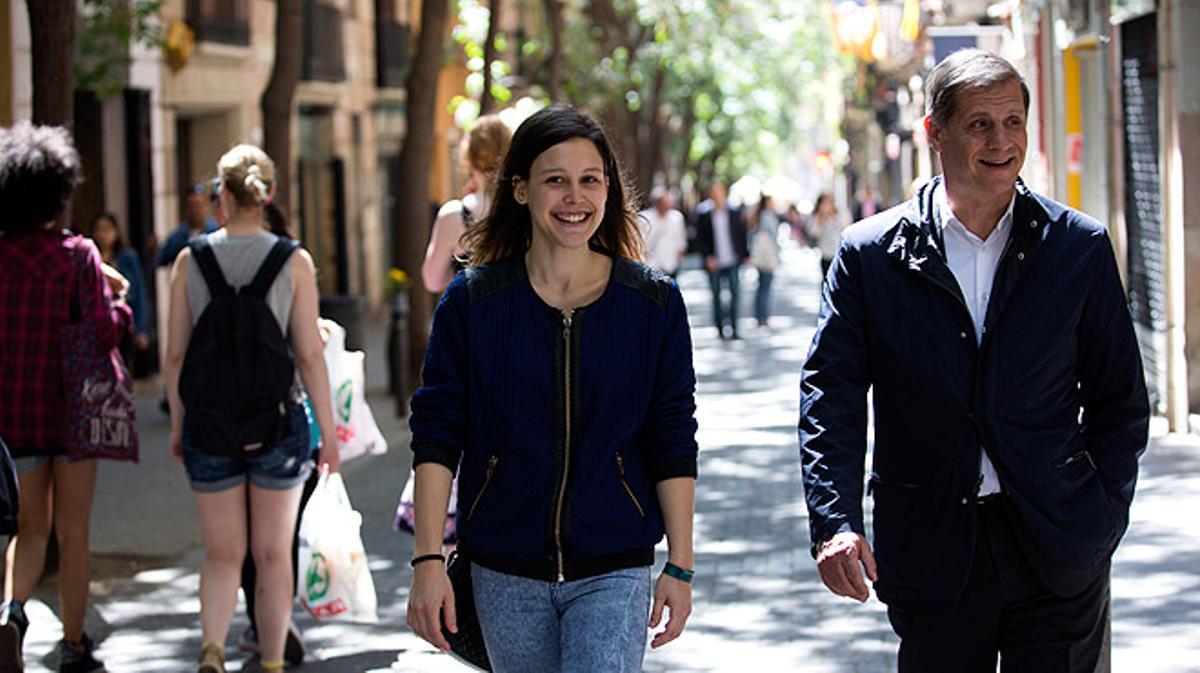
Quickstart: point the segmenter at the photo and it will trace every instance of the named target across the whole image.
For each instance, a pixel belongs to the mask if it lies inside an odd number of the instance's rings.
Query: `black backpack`
[[[289,401],[296,373],[288,342],[265,298],[278,274],[298,245],[295,241],[278,238],[250,284],[235,291],[226,281],[206,236],[200,236],[189,243],[192,258],[202,273],[212,298],[195,324],[182,367],[179,390],[184,405],[189,443],[205,453],[224,456],[253,457],[269,450],[291,434]]]

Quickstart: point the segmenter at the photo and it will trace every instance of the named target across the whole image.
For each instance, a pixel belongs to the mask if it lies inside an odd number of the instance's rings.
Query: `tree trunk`
[[[274,62],[268,84],[262,95],[260,102],[263,116],[263,149],[276,163],[276,191],[274,202],[286,216],[292,212],[290,194],[292,183],[291,129],[293,98],[301,74],[302,42],[302,0],[277,0],[276,7]]]
[[[430,229],[430,160],[433,154],[438,75],[442,60],[447,12],[447,0],[423,0],[421,10],[420,34],[407,85],[406,134],[401,153],[398,192],[398,221],[394,223],[395,256],[401,268],[414,278],[421,267]],[[428,339],[428,326],[432,305],[431,296],[419,281],[410,287],[409,371],[408,382],[412,392],[419,384],[420,372]]]
[[[638,188],[643,196],[648,195],[654,184],[654,179],[662,160],[663,150],[662,146],[665,141],[665,122],[661,114],[661,103],[666,82],[667,72],[664,64],[660,61],[656,70],[650,99],[643,116],[646,122],[645,135],[645,142],[640,144],[641,153],[638,159]]]
[[[43,125],[59,125],[69,127],[73,124],[74,83],[72,70],[75,48],[76,20],[76,0],[27,0],[32,49],[32,122]]]
[[[492,65],[496,58],[496,50],[495,43],[498,30],[502,0],[490,0],[489,7],[489,21],[487,35],[484,47],[483,84],[480,100],[480,115],[487,114],[495,109],[495,100],[492,94],[493,79],[492,74]]]
[[[563,102],[562,81],[563,15],[563,5],[562,0],[543,0],[543,4],[547,23],[551,33],[551,52],[547,65],[547,74],[546,93],[552,102]]]

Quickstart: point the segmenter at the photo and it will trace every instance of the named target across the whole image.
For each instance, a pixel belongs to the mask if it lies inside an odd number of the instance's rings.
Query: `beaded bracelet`
[[[686,569],[680,567],[668,561],[664,567],[662,572],[666,575],[674,578],[686,583],[690,583],[694,575],[694,570]]]

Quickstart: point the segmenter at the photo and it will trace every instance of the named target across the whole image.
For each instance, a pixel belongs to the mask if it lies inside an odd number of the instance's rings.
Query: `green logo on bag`
[[[338,388],[336,393],[335,406],[337,412],[343,423],[348,423],[351,415],[352,391],[352,380],[345,380]]]
[[[306,578],[307,599],[310,603],[321,600],[328,591],[330,582],[327,562],[321,553],[313,551]]]

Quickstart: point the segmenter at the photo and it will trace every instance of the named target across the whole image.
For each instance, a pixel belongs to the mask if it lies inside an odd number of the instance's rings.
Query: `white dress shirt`
[[[725,207],[718,207],[714,206],[711,213],[714,239],[714,252],[720,269],[725,269],[737,266],[740,262],[732,241],[731,225],[729,219],[729,210]]]
[[[1015,193],[1007,209],[992,232],[985,240],[970,232],[954,214],[947,200],[944,185],[939,185],[934,196],[936,206],[939,210],[947,264],[954,275],[958,283],[974,324],[977,343],[982,340],[988,303],[990,299],[995,275],[1011,231]],[[986,452],[982,452],[980,470],[982,479],[979,495],[998,493],[1001,489],[997,473]]]

